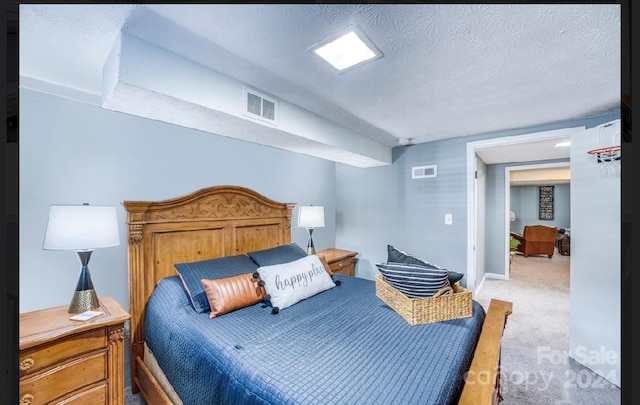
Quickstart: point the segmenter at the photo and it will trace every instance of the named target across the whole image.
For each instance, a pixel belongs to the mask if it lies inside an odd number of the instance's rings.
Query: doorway
[[[565,176],[561,172],[559,176],[554,175],[554,169],[569,169],[571,162],[561,162],[536,164],[513,166],[505,166],[505,206],[508,213],[505,226],[506,230],[505,234],[507,246],[509,245],[512,218],[511,217],[512,208],[511,193],[511,188],[514,184],[514,174],[530,174],[530,176],[520,176],[530,178],[526,181],[521,181],[516,184],[523,185],[539,186],[542,185],[556,185],[558,181],[558,177]],[[504,274],[507,281],[511,269],[510,262],[509,248],[507,249],[507,263]]]
[[[530,150],[538,142],[567,138],[573,133],[584,130],[585,126],[575,127],[528,134],[494,138],[467,143],[467,284],[467,288],[471,290],[474,297],[476,291],[484,277],[484,260],[499,254],[504,259],[501,266],[503,270],[502,274],[506,277],[508,273],[509,263],[509,241],[510,219],[508,195],[508,177],[505,171],[505,181],[501,191],[505,194],[504,207],[493,207],[503,219],[501,227],[491,227],[482,220],[483,212],[477,212],[478,208],[485,206],[484,201],[485,195],[484,182],[477,182],[478,167],[486,165],[479,155],[492,149],[509,147],[510,152],[518,149],[523,150]],[[489,246],[485,244],[480,254],[477,250],[478,246],[479,235],[485,235],[488,230],[492,238],[502,236],[503,242],[500,253],[495,250],[488,252]],[[524,164],[553,159],[553,157],[541,155],[534,159],[520,160],[514,160],[514,153],[503,153],[498,160],[494,160],[489,164],[502,164],[522,162]],[[482,202],[477,201],[482,198]]]

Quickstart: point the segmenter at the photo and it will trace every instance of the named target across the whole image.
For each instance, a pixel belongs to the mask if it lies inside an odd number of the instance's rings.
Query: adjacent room
[[[620,149],[626,139],[632,99],[621,85],[622,7],[615,4],[23,4],[17,7],[19,75],[9,90],[18,104],[7,110],[16,128],[9,155],[19,169],[19,200],[12,217],[19,227],[19,295],[7,294],[7,305],[16,309],[20,368],[12,371],[12,401],[135,404],[319,404],[332,403],[509,404],[618,404],[622,396]],[[344,55],[329,46],[350,45]]]

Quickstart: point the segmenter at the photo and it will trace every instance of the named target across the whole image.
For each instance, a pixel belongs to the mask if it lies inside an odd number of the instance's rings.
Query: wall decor
[[[554,220],[554,186],[539,186],[539,220]]]

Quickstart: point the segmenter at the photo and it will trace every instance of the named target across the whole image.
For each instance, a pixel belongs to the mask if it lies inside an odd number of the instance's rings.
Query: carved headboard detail
[[[144,357],[144,313],[147,302],[157,283],[163,278],[177,274],[173,265],[182,262],[190,262],[245,253],[280,245],[291,243],[291,220],[294,203],[282,203],[274,201],[248,188],[224,185],[206,188],[178,198],[159,201],[123,201],[127,216],[130,310],[131,314],[132,376],[135,376],[136,357]]]

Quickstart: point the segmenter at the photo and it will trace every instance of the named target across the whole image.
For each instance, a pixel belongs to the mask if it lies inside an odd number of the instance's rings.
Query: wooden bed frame
[[[127,216],[129,275],[131,355],[131,373],[133,394],[141,391],[148,405],[171,404],[170,397],[162,387],[159,376],[155,375],[144,362],[145,345],[144,334],[144,322],[146,305],[157,283],[163,278],[177,274],[173,263],[190,262],[245,253],[291,243],[291,220],[294,203],[279,203],[247,188],[236,186],[213,186],[177,198],[160,201],[123,201]],[[498,403],[500,399],[499,370],[501,339],[506,320],[512,309],[512,303],[493,299],[490,304],[480,337],[459,403],[477,405]]]

